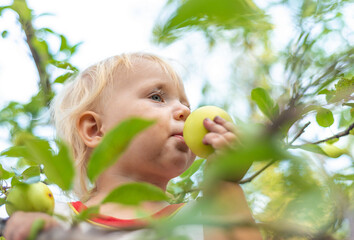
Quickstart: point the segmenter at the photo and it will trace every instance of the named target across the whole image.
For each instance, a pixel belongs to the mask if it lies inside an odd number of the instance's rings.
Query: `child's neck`
[[[125,219],[129,219],[136,218],[138,213],[142,213],[150,215],[157,212],[169,204],[166,202],[144,202],[138,207],[130,207],[123,205],[110,203],[101,205],[100,210],[101,214],[107,215],[118,218]],[[97,190],[93,196],[84,204],[89,207],[92,206],[99,205],[106,196],[115,188],[123,184],[130,182],[136,182],[140,180],[133,178],[129,178],[124,176],[118,175],[102,174],[102,175],[97,183]],[[164,191],[167,184],[160,186]]]
[[[162,181],[159,179],[147,179],[139,178],[139,176],[131,176],[127,177],[122,174],[114,174],[107,172],[100,176],[96,183],[96,192],[89,199],[85,204],[87,206],[92,206],[100,204],[105,197],[114,189],[121,185],[131,182],[147,182],[155,185],[159,187],[165,192],[168,181]],[[169,204],[166,202],[146,202],[137,207],[128,207],[123,205],[115,204],[105,204],[101,206],[100,211],[101,214],[109,215],[114,217],[127,219],[136,217],[138,211],[144,212],[149,214],[153,214]]]

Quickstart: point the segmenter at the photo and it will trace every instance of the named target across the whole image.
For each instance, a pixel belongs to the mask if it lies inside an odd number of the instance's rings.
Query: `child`
[[[190,112],[189,105],[182,82],[172,67],[160,58],[151,54],[139,53],[133,53],[109,58],[92,66],[80,74],[74,81],[69,83],[57,97],[53,105],[54,118],[59,137],[65,140],[72,148],[77,165],[78,173],[78,195],[81,201],[70,204],[75,212],[86,206],[93,206],[99,204],[110,191],[122,184],[130,182],[147,182],[165,190],[170,179],[178,176],[188,168],[194,160],[195,156],[183,141],[183,125]],[[98,177],[94,187],[88,190],[86,180],[86,164],[93,149],[98,145],[105,134],[120,122],[131,117],[139,117],[156,120],[155,124],[139,134],[115,164]],[[215,213],[217,217],[228,219],[242,219],[253,221],[241,188],[235,183],[221,181],[219,184],[217,201],[223,204],[230,205],[227,211],[222,213]],[[135,219],[137,210],[141,210],[151,215],[158,213],[170,214],[177,212],[181,205],[169,205],[165,202],[145,202],[138,208],[128,207],[117,204],[103,204],[100,209],[100,214],[117,219],[119,223],[128,224],[131,219]],[[7,240],[18,239],[25,239],[29,232],[31,224],[36,218],[42,218],[46,220],[45,230],[51,228],[58,224],[52,217],[40,213],[16,213],[9,220],[5,230],[5,236]],[[210,131],[203,140],[203,144],[209,144],[216,149],[220,149],[230,144],[237,137],[232,133],[233,125],[220,117],[213,120],[206,119],[203,124]],[[251,228],[238,228],[225,230],[221,228],[205,228],[204,233],[204,239],[257,239],[261,239],[259,231]],[[135,239],[131,232],[121,231],[122,239]],[[192,239],[203,239],[197,234],[191,234]],[[101,225],[106,225],[100,221],[95,221]],[[126,238],[125,234],[130,234],[131,238]]]

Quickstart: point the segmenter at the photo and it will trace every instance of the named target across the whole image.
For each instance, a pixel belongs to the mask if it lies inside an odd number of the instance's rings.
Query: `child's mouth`
[[[184,139],[183,134],[176,134],[172,136],[175,137],[183,141],[184,143]]]

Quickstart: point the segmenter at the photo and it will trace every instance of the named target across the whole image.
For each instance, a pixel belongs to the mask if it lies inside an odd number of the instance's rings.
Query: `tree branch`
[[[299,132],[293,139],[289,144],[291,145],[293,143],[303,134],[305,130],[310,124],[310,122],[307,122],[300,130]]]
[[[332,136],[328,138],[311,143],[313,144],[317,144],[325,142],[329,140],[330,140],[342,137],[348,135],[349,135],[350,132],[353,128],[354,130],[354,121],[347,129]]]
[[[276,162],[276,160],[272,160],[261,169],[255,173],[251,176],[245,179],[240,181],[239,184],[242,184],[250,182],[260,174],[274,163]]]
[[[45,104],[48,105],[50,101],[51,97],[51,85],[49,80],[49,76],[46,70],[47,59],[37,49],[34,44],[35,41],[38,41],[36,37],[36,31],[33,26],[32,19],[23,18],[20,9],[14,9],[17,13],[19,18],[18,20],[25,34],[26,38],[25,40],[28,46],[34,61],[39,77],[39,83],[40,87],[43,91],[45,99]],[[22,1],[26,4],[22,7],[29,9],[26,1]],[[47,51],[45,54],[49,54]]]

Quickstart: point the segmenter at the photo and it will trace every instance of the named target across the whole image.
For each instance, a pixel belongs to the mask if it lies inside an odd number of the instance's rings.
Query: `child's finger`
[[[210,119],[209,118],[205,118],[203,122],[204,126],[209,132],[213,132],[221,134],[226,133],[228,130],[223,126],[219,124],[218,124]]]
[[[219,116],[217,116],[213,119],[215,123],[219,124],[225,128],[227,130],[232,132],[237,133],[237,129],[234,123],[229,121],[227,121]]]
[[[215,150],[220,149],[231,146],[229,145],[236,140],[236,136],[232,133],[231,132],[227,132],[223,134],[213,133],[215,132],[210,132],[205,135],[203,139],[203,143],[207,145],[211,145]]]

